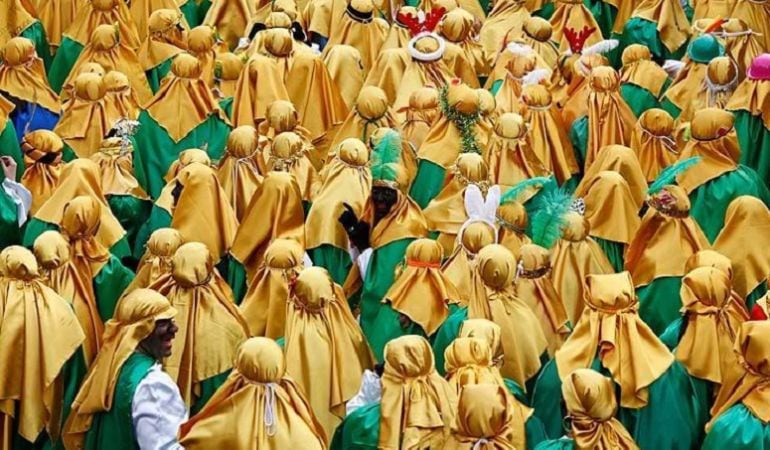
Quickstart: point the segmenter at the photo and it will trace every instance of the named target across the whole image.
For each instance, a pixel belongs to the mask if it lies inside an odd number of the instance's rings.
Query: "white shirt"
[[[377,403],[381,401],[382,389],[380,379],[373,371],[366,369],[362,377],[362,384],[358,393],[347,402],[346,407],[346,415],[349,415],[359,408],[373,403]]]
[[[184,450],[177,442],[178,427],[188,419],[188,411],[177,386],[167,373],[163,372],[161,364],[156,364],[151,367],[150,371],[138,385],[132,400],[132,417],[135,434],[140,450]]]
[[[18,225],[21,226],[27,221],[29,211],[30,211],[32,200],[32,196],[29,190],[21,184],[7,178],[2,181],[2,187],[6,194],[10,196],[16,205],[17,211]]]

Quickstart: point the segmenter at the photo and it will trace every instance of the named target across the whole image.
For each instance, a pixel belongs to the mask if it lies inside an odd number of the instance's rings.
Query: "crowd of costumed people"
[[[352,0],[0,0],[0,450],[769,450],[770,439],[770,0]]]

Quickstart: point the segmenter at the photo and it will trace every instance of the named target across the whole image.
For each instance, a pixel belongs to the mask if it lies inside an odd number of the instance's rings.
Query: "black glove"
[[[360,222],[359,221],[352,207],[346,203],[342,203],[345,210],[339,217],[338,221],[344,228],[347,232]]]
[[[359,221],[352,207],[346,203],[342,203],[345,209],[338,219],[339,223],[343,226],[351,242],[359,251],[363,251],[369,247],[369,224],[365,222]]]

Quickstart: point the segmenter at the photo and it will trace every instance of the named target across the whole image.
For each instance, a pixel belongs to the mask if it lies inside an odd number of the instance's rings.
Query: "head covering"
[[[0,90],[5,95],[24,101],[36,104],[58,115],[60,109],[59,99],[50,86],[47,79],[42,59],[36,53],[34,43],[29,39],[22,37],[16,37],[7,41],[2,49],[2,65],[0,65]],[[17,130],[19,134],[24,130]]]
[[[359,51],[364,71],[367,72],[371,69],[388,34],[389,26],[385,20],[375,15],[375,3],[371,0],[348,0],[345,13],[340,17],[339,22],[334,32],[329,37],[327,48],[331,48],[340,44],[353,46]]]
[[[12,0],[3,3],[0,7],[0,19],[4,25],[3,29],[0,33],[0,46],[12,39],[23,31],[35,22],[34,7],[24,0]]]
[[[523,111],[522,114],[527,122],[530,147],[548,173],[553,173],[559,183],[563,183],[579,171],[573,148],[560,112],[553,104],[551,93],[545,86],[538,84],[523,87],[521,97]]]
[[[621,95],[619,88],[620,79],[617,72],[612,67],[596,67],[591,73],[589,84],[591,91],[588,97],[588,139],[585,164],[586,168],[590,168],[600,149],[607,145],[614,144],[627,145],[630,141],[631,132],[636,121],[634,114]]]
[[[500,327],[492,321],[485,319],[466,319],[460,326],[457,337],[460,338],[475,338],[482,339],[490,347],[491,363],[492,367],[498,370],[498,372],[504,361],[502,339],[502,332]]]
[[[127,5],[121,0],[88,0],[74,17],[74,21],[64,30],[63,35],[84,46],[88,44],[92,34],[99,25],[117,25],[118,40],[134,50],[141,46],[137,29]]]
[[[531,47],[546,64],[551,70],[556,70],[558,66],[558,60],[560,56],[558,45],[553,39],[553,30],[551,25],[546,19],[536,16],[531,16],[524,21],[521,39],[523,43]]]
[[[548,349],[550,356],[561,346],[569,332],[567,325],[568,319],[564,306],[554,287],[553,283],[549,275],[551,267],[550,262],[550,254],[548,250],[535,244],[526,244],[521,247],[517,267],[517,276],[515,280],[515,295],[528,305],[539,319],[543,331],[548,342]]]
[[[743,20],[736,18],[731,18],[722,23],[723,37],[725,44],[726,53],[729,54],[736,63],[738,67],[739,79],[743,80],[756,57],[765,52],[763,37],[757,32],[751,29]]]
[[[279,450],[289,448],[300,448],[308,450],[321,450],[327,447],[325,433],[313,414],[313,410],[299,386],[285,372],[285,360],[282,349],[270,338],[255,337],[247,340],[240,346],[235,357],[234,370],[201,411],[189,421],[181,426],[179,442],[185,449],[198,450],[217,448],[237,448],[245,450]]]
[[[455,415],[456,396],[448,383],[435,371],[433,353],[427,339],[414,335],[407,335],[392,340],[386,344],[384,352],[385,365],[382,380],[382,390],[381,413],[378,448],[385,450],[414,450],[440,447],[445,440]]]
[[[468,317],[472,319],[488,319],[501,327],[504,356],[501,373],[504,377],[513,379],[521,386],[525,386],[526,381],[536,374],[541,367],[540,356],[546,349],[548,345],[540,323],[530,307],[514,295],[512,285],[516,272],[516,261],[510,251],[500,245],[492,244],[481,249],[476,259],[476,269],[486,295],[473,298],[469,301]]]
[[[72,262],[79,275],[85,280],[91,280],[97,276],[102,268],[111,259],[109,249],[100,243],[96,236],[97,231],[100,227],[100,205],[99,201],[89,196],[78,196],[71,200],[64,206],[62,218],[60,225],[61,232],[69,241]]]
[[[153,12],[161,10],[167,10],[179,15],[181,20],[178,23],[185,28],[189,28],[176,0],[132,0],[129,4],[130,11],[138,32],[139,39],[143,42],[152,31],[148,31],[152,26],[157,24],[157,18],[153,21]]]
[[[451,280],[440,269],[443,252],[441,246],[436,241],[428,239],[417,239],[408,245],[404,258],[404,266],[392,285],[385,295],[383,301],[390,303],[393,309],[406,316],[419,325],[428,336],[433,335],[450,314],[447,305],[452,300],[457,301],[460,297]]]
[[[63,166],[62,159],[63,142],[59,136],[48,130],[36,130],[25,135],[21,142],[21,148],[24,155],[24,161],[26,169],[20,181],[32,193],[32,205],[30,209],[30,214],[35,214],[38,210],[53,193],[58,184]]]
[[[217,176],[224,191],[239,220],[243,218],[249,203],[262,182],[263,174],[266,170],[265,163],[259,148],[259,135],[256,129],[249,125],[243,125],[232,130],[228,138],[224,156],[220,160],[217,172]]]
[[[57,231],[46,231],[38,236],[34,243],[34,253],[40,267],[41,280],[63,298],[69,302],[85,335],[82,349],[86,365],[90,365],[94,359],[101,345],[104,326],[97,305],[91,279],[82,276],[71,257],[70,243]]]
[[[734,348],[738,359],[738,365],[735,372],[721,387],[711,411],[712,421],[707,424],[705,428],[710,429],[716,419],[723,413],[736,404],[741,403],[758,419],[764,423],[770,422],[770,402],[767,381],[770,376],[770,364],[768,360],[768,344],[770,340],[770,321],[751,321],[742,324],[735,342]]]
[[[136,272],[136,277],[125,291],[129,292],[135,289],[146,288],[155,282],[163,276],[171,272],[171,260],[177,249],[183,244],[183,240],[179,232],[172,228],[161,228],[154,231],[150,236],[147,242],[145,252],[139,262]]]
[[[264,254],[264,260],[256,270],[255,274],[249,278],[249,287],[241,304],[241,311],[249,327],[251,335],[262,335],[274,339],[284,336],[286,317],[286,307],[289,296],[289,289],[304,266],[304,250],[301,244],[293,239],[276,238],[271,241]]]
[[[698,163],[685,172],[677,176],[677,183],[689,194],[698,187],[713,179],[725,173],[736,170],[740,154],[740,149],[734,125],[734,117],[732,113],[715,108],[705,108],[696,112],[691,123],[691,138],[678,159],[683,160],[695,156],[701,157]]]
[[[566,127],[571,128],[575,121],[588,114],[589,105],[588,98],[591,92],[590,83],[590,76],[593,69],[600,67],[610,67],[609,60],[603,55],[599,53],[575,54],[562,59],[560,64],[563,80],[563,84],[560,89],[554,92],[554,99],[560,108]]]
[[[106,323],[103,338],[103,345],[88,373],[72,405],[72,410],[65,426],[64,443],[67,448],[82,448],[86,435],[91,426],[95,414],[112,410],[115,389],[121,369],[130,356],[137,351],[138,344],[153,332],[157,321],[171,319],[176,315],[176,311],[164,296],[150,289],[138,289],[122,297],[117,306],[114,317]]]
[[[373,249],[381,248],[392,242],[407,238],[419,238],[426,237],[428,233],[427,221],[419,207],[408,195],[403,192],[408,186],[403,184],[404,172],[401,165],[395,166],[397,180],[395,184],[397,198],[387,215],[381,218],[378,222],[374,223],[374,209],[372,199],[368,201],[361,220],[373,224],[370,233],[370,243]]]
[[[413,148],[419,148],[423,142],[429,130],[435,121],[439,113],[439,97],[437,89],[430,87],[424,87],[414,90],[410,96],[408,107],[402,110],[405,115],[405,120],[401,125],[401,133],[404,140],[412,144]]]
[[[217,53],[216,56],[214,72],[215,92],[220,98],[227,98],[234,97],[238,80],[242,71],[245,66],[245,62],[238,56],[229,52],[224,53]]]
[[[521,447],[513,445],[524,436],[517,434],[516,425],[516,410],[514,406],[515,400],[506,392],[504,387],[488,384],[467,385],[460,393],[456,421],[452,428],[450,436],[443,448],[450,450],[513,450]]]
[[[660,192],[653,195],[649,201],[650,207],[644,216],[638,229],[625,254],[625,267],[630,273],[636,288],[644,286],[659,278],[666,277],[682,277],[685,273],[685,265],[688,258],[700,250],[708,248],[709,243],[699,225],[690,215],[690,200],[682,188],[674,185],[668,185]],[[676,248],[675,253],[670,250]]]
[[[726,109],[733,111],[745,111],[752,116],[756,117],[760,117],[763,124],[766,129],[770,129],[770,94],[770,69],[770,55],[766,54],[755,59],[752,66],[755,72],[761,72],[759,67],[765,67],[765,75],[749,76],[738,86],[726,106]]]
[[[333,435],[335,429],[345,415],[345,403],[359,392],[362,373],[373,366],[374,360],[361,329],[350,311],[342,288],[334,283],[325,269],[318,267],[311,267],[302,271],[296,279],[291,289],[287,311],[285,341],[286,369],[288,375],[295,379],[306,394],[310,404],[328,436]]]
[[[186,166],[178,175],[177,180],[183,187],[173,212],[171,227],[177,229],[186,243],[196,241],[204,243],[208,247],[216,263],[222,258],[234,242],[238,228],[238,220],[223,191],[214,171],[209,167],[197,163]],[[200,230],[207,230],[203,235]],[[200,212],[206,210],[206,215]]]
[[[179,153],[178,158],[170,165],[168,170],[163,179],[168,183],[172,182],[184,168],[193,163],[198,163],[206,166],[213,167],[212,161],[206,152],[197,148],[190,148]],[[159,198],[163,197],[162,193]]]
[[[344,101],[349,109],[353,109],[357,98],[364,83],[366,73],[360,53],[354,46],[339,44],[331,47],[324,57],[324,62],[329,72],[331,78],[337,86]]]
[[[485,222],[477,221],[469,224],[459,231],[454,251],[443,264],[441,270],[455,288],[459,298],[450,298],[451,303],[459,303],[466,306],[470,299],[477,295],[481,296],[486,293],[475,291],[482,286],[477,274],[475,259],[479,251],[485,246],[496,243],[496,233],[493,226]]]
[[[587,186],[585,200],[586,209],[585,216],[590,225],[590,235],[612,241],[626,244],[630,243],[640,224],[637,203],[627,182],[619,173],[612,171],[600,171],[596,176],[591,184]]]
[[[179,328],[171,355],[164,360],[164,369],[179,386],[181,395],[188,406],[194,404],[200,395],[200,383],[214,376],[228,372],[232,367],[237,347],[249,334],[247,326],[234,302],[231,289],[215,269],[213,256],[204,244],[197,242],[188,242],[178,248],[171,261],[172,270],[149,287],[166,296],[178,312],[175,322]]]
[[[528,137],[528,129],[524,120],[520,115],[513,113],[506,113],[498,117],[491,135],[486,154],[486,158],[491,176],[491,183],[501,185],[504,190],[520,182],[534,177],[547,175],[549,171],[534,152]],[[520,198],[520,201],[525,202],[529,198]]]
[[[196,127],[213,115],[217,116],[222,120],[229,123],[224,111],[221,109],[206,83],[201,77],[203,67],[194,56],[184,53],[175,57],[171,65],[171,74],[167,82],[163,83],[158,91],[152,99],[143,109],[165,130],[174,142],[178,142],[184,138]],[[177,114],[178,111],[186,111],[181,115]]]
[[[618,145],[612,144],[602,147],[599,151],[593,164],[586,170],[583,178],[575,191],[575,196],[580,197],[584,197],[587,195],[588,187],[592,185],[600,172],[607,171],[611,171],[616,172],[622,176],[628,185],[635,202],[636,208],[641,209],[647,195],[647,182],[636,154],[632,149],[623,145]]]
[[[765,281],[770,273],[770,259],[764,251],[767,233],[770,228],[770,212],[761,200],[750,196],[740,196],[733,200],[728,207],[725,216],[725,224],[714,244],[714,249],[729,258],[733,263],[734,273],[733,286],[736,292],[744,298],[753,292],[759,284]]]
[[[500,51],[505,39],[506,35],[515,34],[521,34],[522,28],[530,16],[530,12],[527,8],[523,1],[513,0],[494,2],[492,9],[486,19],[481,18],[483,23],[479,32],[481,43],[485,52],[491,56],[497,55]]]
[[[115,123],[121,118],[116,111],[107,111],[105,99],[106,89],[103,81],[103,77],[94,73],[82,73],[75,78],[73,91],[73,99],[65,104],[61,117],[53,130],[80,158],[86,158],[97,151],[100,143],[112,128]]]
[[[622,66],[620,79],[621,85],[627,84],[631,84],[646,90],[656,98],[660,97],[665,86],[669,78],[667,72],[655,62],[652,61],[652,54],[649,48],[641,44],[631,44],[623,50],[622,57]]]
[[[369,150],[363,142],[356,138],[350,138],[343,141],[334,151],[332,157],[320,173],[320,187],[314,196],[312,206],[308,214],[306,225],[306,246],[310,249],[328,245],[347,251],[349,243],[347,234],[338,219],[345,209],[343,203],[349,205],[358,218],[362,215],[371,191],[372,183],[371,172],[368,166],[369,158]]]
[[[722,56],[712,59],[708,64],[704,81],[706,88],[704,94],[695,99],[695,105],[696,109],[700,107],[711,107],[724,108],[732,96],[739,82],[739,68],[735,62],[728,56]]]
[[[104,82],[106,91],[105,96],[105,107],[107,111],[116,111],[115,115],[132,120],[136,120],[139,114],[141,101],[138,97],[135,90],[131,87],[131,83],[129,79],[124,73],[113,70],[104,75]]]
[[[62,171],[58,187],[34,215],[36,219],[53,224],[61,225],[64,213],[65,205],[71,200],[79,196],[87,196],[97,201],[99,209],[98,229],[95,238],[104,248],[110,248],[125,236],[125,231],[112,213],[102,190],[102,185],[98,165],[89,159],[77,159],[65,165]]]
[[[629,433],[620,421],[615,418],[617,411],[617,405],[613,380],[590,369],[577,369],[562,379],[562,394],[567,411],[575,448],[581,450],[638,450],[638,447]]]
[[[553,14],[550,19],[553,30],[553,40],[560,43],[560,51],[565,52],[574,45],[567,36],[569,29],[576,31],[594,29],[583,42],[586,48],[598,43],[602,40],[602,34],[596,21],[588,8],[579,0],[555,0],[555,9]]]
[[[662,109],[653,108],[644,112],[640,115],[632,132],[630,147],[635,151],[646,181],[651,182],[655,180],[662,170],[676,162],[679,155],[679,151],[673,137],[675,126],[674,120],[669,113]]]
[[[37,2],[37,16],[44,29],[50,48],[53,54],[59,47],[62,40],[62,34],[65,29],[71,25],[76,15],[79,11],[79,3],[71,0],[55,0],[51,1]],[[22,17],[28,14],[24,12],[24,8],[19,8],[22,13]],[[8,5],[12,5],[16,2],[7,2],[3,6]]]
[[[216,29],[229,48],[235,48],[238,43],[239,38],[243,36],[250,19],[255,15],[261,2],[251,2],[244,0],[221,0],[213,2],[211,6],[203,19],[203,25],[210,29]]]
[[[236,126],[245,125],[251,125],[256,127],[264,133],[266,127],[262,124],[266,119],[268,106],[279,100],[290,100],[289,94],[284,83],[282,74],[276,61],[266,56],[258,54],[251,57],[244,68],[235,88],[233,110],[233,121]]]
[[[310,150],[301,136],[293,132],[284,132],[275,137],[270,148],[269,156],[267,162],[267,166],[269,170],[287,172],[292,174],[299,185],[303,201],[312,201],[313,185],[317,182],[318,174],[310,159]]]
[[[262,184],[254,194],[232,245],[231,252],[235,259],[245,266],[250,280],[262,262],[263,256],[269,243],[278,238],[294,239],[304,247],[304,217],[301,193],[295,178],[290,173],[278,172],[272,172],[265,176]]]
[[[631,16],[632,18],[637,17],[656,24],[659,38],[670,54],[673,53],[686,43],[689,37],[689,22],[687,17],[681,4],[678,0],[642,0],[635,8]]]
[[[668,101],[681,111],[678,120],[685,122],[692,120],[701,105],[695,100],[700,96],[704,95],[707,90],[705,84],[708,64],[711,60],[724,54],[724,48],[714,36],[706,34],[698,37],[690,42],[687,52],[688,60],[664,95],[663,99]]]
[[[674,361],[674,357],[659,340],[652,331],[637,315],[638,303],[630,273],[623,272],[618,274],[590,275],[586,278],[586,308],[570,336],[555,356],[556,363],[560,378],[564,380],[576,369],[589,368],[597,354],[603,367],[607,369],[621,390],[620,403],[622,407],[638,409],[647,405],[649,393],[647,388],[665,372]],[[644,365],[633,364],[634,361],[645,361]]]
[[[379,88],[374,86],[365,86],[360,91],[355,103],[344,122],[338,128],[331,144],[333,149],[344,140],[352,137],[360,139],[364,142],[368,142],[370,135],[377,129],[381,127],[396,128],[396,123],[391,114],[386,93]]]
[[[64,83],[65,87],[72,84],[74,79],[81,71],[81,66],[87,62],[98,63],[107,71],[118,70],[125,74],[130,80],[131,87],[141,102],[145,103],[152,98],[152,92],[143,68],[135,51],[135,47],[130,47],[125,41],[121,40],[114,24],[104,24],[98,26],[91,32],[89,41],[78,57]]]
[[[590,225],[587,219],[578,213],[571,210],[561,218],[563,223],[561,227],[562,237],[556,243],[551,252],[551,277],[555,291],[562,301],[566,313],[570,323],[575,324],[580,317],[584,308],[585,280],[586,276],[592,274],[608,274],[614,272],[612,266],[604,252],[595,240],[589,236],[590,232]]]
[[[138,52],[138,57],[145,71],[151,70],[179,54],[184,52],[186,45],[183,38],[182,32],[185,21],[181,12],[173,9],[159,9],[152,12],[148,19],[147,26],[147,36],[143,41]]]
[[[497,384],[504,387],[503,379],[492,363],[492,352],[488,342],[484,338],[464,337],[458,337],[446,348],[444,357],[447,379],[458,396],[465,386],[477,384]]]
[[[59,389],[63,381],[60,377],[65,364],[81,345],[85,337],[75,314],[68,303],[41,280],[37,263],[31,251],[19,246],[8,246],[0,254],[1,264],[4,268],[4,281],[0,287],[0,305],[4,305],[0,327],[3,337],[0,341],[0,372],[3,382],[0,386],[1,411],[3,415],[13,419],[13,425],[20,437],[29,442],[35,442],[44,429],[53,442],[59,439],[64,395]],[[4,437],[13,435],[4,433]]]
[[[187,51],[199,61],[201,68],[200,78],[210,87],[214,86],[215,67],[216,51],[215,47],[217,44],[218,38],[216,30],[209,26],[202,25],[191,29],[187,35]]]
[[[98,164],[102,179],[102,189],[105,195],[128,195],[139,199],[148,200],[148,196],[140,186],[133,173],[133,147],[128,139],[116,137],[106,139],[101,142],[98,152],[91,155],[90,159]]]
[[[738,365],[737,356],[733,351],[733,344],[742,323],[749,319],[747,311],[731,301],[731,283],[728,275],[719,269],[708,267],[700,267],[690,272],[682,279],[681,296],[683,306],[682,311],[685,323],[684,332],[675,351],[676,357],[692,376],[718,384],[722,384],[727,379],[729,374]]]

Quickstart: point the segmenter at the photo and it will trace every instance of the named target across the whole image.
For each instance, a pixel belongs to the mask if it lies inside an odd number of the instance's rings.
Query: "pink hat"
[[[763,53],[765,54],[758,55],[753,61],[750,67],[747,71],[747,75],[750,79],[755,80],[770,80],[770,53]]]

